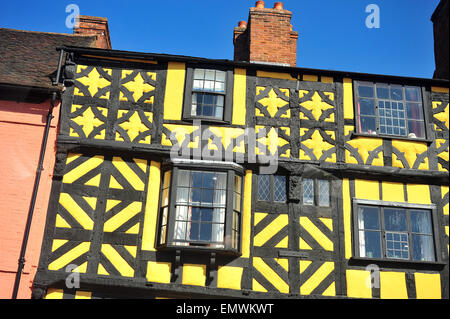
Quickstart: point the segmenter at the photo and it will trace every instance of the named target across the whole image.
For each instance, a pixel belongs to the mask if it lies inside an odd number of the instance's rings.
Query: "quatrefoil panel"
[[[148,72],[132,70],[122,70],[120,85],[120,90],[119,101],[125,101],[135,103],[141,103],[152,104],[154,103],[154,99],[156,84],[156,72]]]
[[[115,126],[116,134],[115,140],[129,142],[146,144],[150,144],[151,140],[153,116],[153,112],[146,112],[142,110],[118,110],[118,118]]]
[[[280,88],[268,86],[266,87],[260,86],[256,86],[256,93],[255,116],[259,117],[276,118],[290,118],[289,89]]]
[[[112,78],[112,69],[90,66],[78,65],[75,77],[75,84],[74,95],[94,98],[109,99],[110,95]]]

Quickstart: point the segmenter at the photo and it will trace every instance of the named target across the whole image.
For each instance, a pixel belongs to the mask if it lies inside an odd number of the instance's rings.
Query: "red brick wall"
[[[11,299],[12,293],[29,207],[32,194],[46,120],[46,116],[50,106],[49,100],[41,104],[21,103],[0,100],[0,147],[2,155],[0,157],[0,293],[0,299]],[[56,144],[56,127],[59,115],[59,106],[55,108],[44,161],[44,169],[42,173],[25,258],[26,262],[19,289],[18,298],[30,298],[32,282],[38,265],[50,193],[55,156]]]
[[[90,36],[94,35],[98,37],[97,38],[95,45],[96,48],[107,49],[112,49],[111,43],[108,25],[108,20],[105,18],[99,17],[83,16],[81,15],[77,17],[77,23],[74,29],[74,35],[85,35]]]
[[[252,7],[250,10],[247,29],[245,31],[241,28],[235,28],[234,36],[235,50],[235,60],[239,60],[255,62],[267,62],[283,64],[294,66],[297,64],[297,46],[298,32],[292,31],[291,20],[292,12],[282,9],[260,8]]]

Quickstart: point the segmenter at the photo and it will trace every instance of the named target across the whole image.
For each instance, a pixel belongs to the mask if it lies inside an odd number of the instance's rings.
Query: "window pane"
[[[415,101],[420,102],[421,98],[420,89],[416,87],[406,87],[405,90],[406,101]]]
[[[190,208],[187,206],[177,206],[176,209],[176,214],[175,218],[176,220],[187,221],[189,220],[188,213],[189,211],[190,213]]]
[[[434,261],[435,259],[434,254],[434,250],[433,237],[428,235],[422,235],[412,234],[412,254],[414,260],[423,261]]]
[[[177,194],[176,203],[179,204],[187,204],[189,200],[189,188],[182,187],[178,187],[177,190]]]
[[[234,193],[233,204],[233,209],[240,212],[241,210],[241,195],[240,195],[236,193]]]
[[[218,119],[223,119],[223,107],[218,106],[216,107],[215,108],[214,117]]]
[[[202,187],[202,172],[197,171],[193,171],[191,172],[192,176],[192,183],[191,187],[200,188]]]
[[[424,125],[423,121],[417,121],[411,120],[413,121],[408,121],[408,137],[413,138],[424,138],[425,136],[425,132]]]
[[[303,199],[303,205],[314,205],[314,181],[311,179],[303,179],[302,183]]]
[[[215,223],[224,223],[225,221],[225,208],[214,208],[213,213],[213,220],[211,220]]]
[[[376,258],[381,258],[382,255],[381,250],[381,233],[376,231],[359,231],[359,239],[360,255],[361,257]]]
[[[367,85],[359,85],[358,88],[358,92],[360,97],[374,97],[374,91],[373,86]]]
[[[358,225],[359,229],[374,230],[380,230],[380,220],[379,209],[378,207],[366,206],[360,206],[358,209]]]
[[[214,189],[215,185],[216,177],[214,172],[203,172],[202,175],[202,187],[205,188]]]
[[[202,80],[194,80],[193,87],[194,90],[203,90],[204,81]]]
[[[212,234],[211,241],[216,242],[223,242],[224,240],[224,225],[222,224],[212,224],[211,227]]]
[[[278,175],[274,176],[274,201],[277,202],[285,202],[286,200],[286,177],[284,176],[283,176]]]
[[[208,80],[215,80],[215,71],[213,70],[205,70],[205,79]]]
[[[375,115],[375,100],[371,99],[365,99],[361,98],[359,101],[359,114],[364,115]]]
[[[165,189],[170,187],[171,173],[171,171],[167,171],[164,173],[164,177],[163,188]]]
[[[360,129],[361,133],[377,134],[376,133],[376,121],[375,117],[362,117],[361,115],[360,120]]]
[[[391,86],[390,93],[391,91],[391,99],[394,100],[403,100],[403,87]]]
[[[178,177],[178,181],[177,186],[185,187],[189,187],[190,185],[190,171],[184,170],[179,170]]]
[[[411,213],[411,228],[412,232],[431,235],[432,233],[431,215],[429,211],[419,210],[412,210]]]
[[[225,90],[225,88],[224,83],[220,82],[215,82],[215,87],[214,91],[217,92],[224,92]]]
[[[270,175],[258,175],[258,200],[263,201],[269,201],[270,199]]]
[[[190,220],[193,221],[197,221],[197,222],[201,220],[201,209],[198,207],[192,207],[191,209],[191,213]],[[187,218],[186,220],[188,220]]]
[[[384,213],[385,227],[386,231],[407,231],[406,211],[404,209],[386,208],[384,209]]]
[[[212,229],[212,224],[201,224],[200,227],[200,238],[198,238],[202,241],[211,241]]]
[[[242,177],[239,175],[235,175],[234,182],[234,190],[236,193],[241,194]]]
[[[329,200],[330,196],[329,191],[329,181],[327,180],[318,180],[319,185],[319,206],[328,207],[329,205]]]
[[[389,99],[389,88],[387,86],[385,87],[382,86],[377,84],[377,98],[380,99]]]
[[[189,239],[192,240],[198,240],[199,238],[200,224],[198,223],[191,222],[190,224],[189,235]]]
[[[215,80],[221,82],[225,82],[226,78],[226,72],[222,71],[216,71],[216,76]]]
[[[174,239],[178,240],[182,240],[186,239],[186,229],[187,223],[183,222],[176,221],[175,223],[174,230]]]
[[[224,207],[226,204],[226,190],[215,190],[214,193],[214,206],[217,207]]]
[[[225,173],[219,172],[221,173],[216,173],[216,189],[226,189],[226,182],[227,174]]]
[[[203,69],[195,69],[194,74],[194,79],[199,79],[203,80],[204,78],[205,70]]]
[[[214,197],[214,190],[212,189],[202,189],[201,192],[201,205],[204,206],[211,206],[213,205]],[[195,195],[195,191],[194,189],[194,193]]]
[[[406,103],[407,109],[407,115],[408,119],[414,119],[419,120],[423,119],[422,104],[416,103]]]

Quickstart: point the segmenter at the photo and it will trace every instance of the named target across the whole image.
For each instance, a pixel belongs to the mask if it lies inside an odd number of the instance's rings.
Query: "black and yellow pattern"
[[[141,234],[141,228],[145,204],[148,175],[148,161],[143,159],[128,157],[73,154],[69,153],[67,157],[65,172],[62,179],[62,189],[59,199],[59,207],[55,217],[53,241],[47,268],[52,271],[65,271],[65,267],[71,264],[78,266],[78,272],[106,276],[134,277],[137,264],[138,239]]]

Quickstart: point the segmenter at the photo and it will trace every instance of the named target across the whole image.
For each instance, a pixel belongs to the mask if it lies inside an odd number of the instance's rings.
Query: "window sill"
[[[376,265],[381,268],[392,268],[403,269],[426,270],[434,270],[439,271],[443,269],[447,264],[442,262],[436,261],[437,262],[421,261],[416,261],[396,259],[381,259],[377,258],[355,257],[351,257],[347,263],[351,266],[367,266],[372,264]]]
[[[228,255],[235,256],[237,257],[242,255],[242,253],[234,249],[220,248],[215,248],[211,247],[211,248],[204,246],[191,246],[171,245],[162,245],[155,248],[159,251],[177,251],[177,250],[185,252],[200,253],[204,254],[211,253],[215,253],[219,255]]]
[[[421,142],[432,143],[433,141],[429,139],[421,138],[412,138],[400,136],[387,135],[381,134],[375,134],[359,133],[351,132],[350,139],[352,139],[360,137],[379,138],[383,139],[398,140],[402,140],[414,142]]]
[[[203,123],[220,125],[218,124],[230,124],[230,122],[225,120],[221,120],[207,117],[197,116],[195,117],[185,117],[184,116],[183,121],[192,122],[197,120],[202,122]]]

